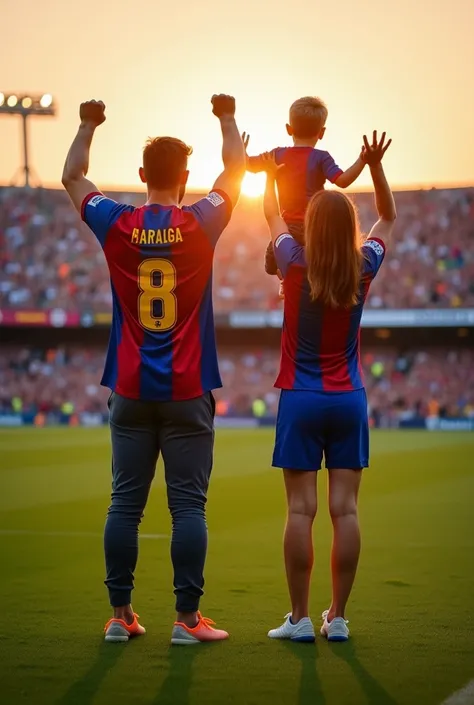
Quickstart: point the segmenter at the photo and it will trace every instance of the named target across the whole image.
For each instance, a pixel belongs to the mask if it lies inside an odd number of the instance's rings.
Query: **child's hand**
[[[361,154],[361,159],[370,167],[378,166],[382,160],[392,141],[390,138],[385,146],[384,145],[386,134],[384,131],[379,141],[377,137],[377,131],[374,130],[372,143],[370,146],[366,135],[363,136],[364,145]]]
[[[266,174],[270,177],[275,178],[280,169],[285,165],[278,165],[275,159],[274,152],[267,152],[262,155],[262,167]]]
[[[245,151],[246,153],[249,144],[250,136],[248,133],[244,132],[242,134],[242,139]]]

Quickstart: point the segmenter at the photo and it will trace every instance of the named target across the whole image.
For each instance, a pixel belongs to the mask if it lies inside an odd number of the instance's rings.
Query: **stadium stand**
[[[105,418],[108,390],[99,386],[111,309],[110,286],[104,258],[92,234],[78,219],[63,190],[0,188],[0,424],[12,422],[11,414],[21,415],[24,423],[81,423]],[[384,265],[369,294],[369,315],[379,317],[363,330],[362,358],[373,425],[387,427],[418,419],[468,419],[474,425],[474,355],[472,329],[474,325],[474,188],[397,192],[396,197],[398,211],[397,232]],[[216,250],[214,295],[224,389],[216,391],[217,412],[221,419],[259,417],[263,421],[275,418],[279,393],[273,387],[279,361],[278,343],[282,308],[276,280],[263,272],[263,259],[268,237],[259,199],[242,199]],[[373,197],[370,193],[354,195],[364,231],[374,222]],[[143,194],[114,193],[115,199],[141,205]],[[200,196],[190,193],[187,203]],[[419,316],[410,321],[410,312]]]
[[[474,418],[474,351],[470,349],[451,349],[437,348],[399,352],[393,348],[365,349],[362,358],[373,424],[379,426],[392,426],[403,420],[433,416],[443,418]],[[0,412],[7,413],[17,411],[33,415],[42,414],[56,417],[82,413],[97,414],[105,411],[109,391],[99,386],[104,360],[104,349],[100,347],[93,348],[75,345],[46,348],[7,346],[0,347]],[[218,415],[236,417],[260,416],[275,417],[279,393],[273,387],[279,361],[279,350],[273,347],[232,347],[220,347],[220,363],[224,387],[216,392]]]
[[[27,191],[15,188],[0,188],[0,310],[49,309],[60,308],[65,311],[111,312],[111,297],[105,261],[95,238],[79,220],[63,191],[39,189]],[[396,237],[388,255],[388,260],[371,289],[367,306],[372,309],[453,308],[474,307],[474,188],[396,192],[398,216]],[[217,247],[214,292],[216,312],[223,314],[238,310],[254,310],[267,311],[280,308],[277,282],[263,273],[263,258],[268,236],[258,200],[242,199],[229,226]],[[355,197],[363,229],[367,229],[375,219],[372,194],[360,194]],[[138,205],[143,202],[143,194],[115,193],[112,197]],[[194,201],[199,196],[190,194],[188,201]]]

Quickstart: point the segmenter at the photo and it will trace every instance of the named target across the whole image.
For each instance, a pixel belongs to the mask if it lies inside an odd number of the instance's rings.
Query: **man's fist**
[[[224,115],[233,116],[235,115],[235,97],[223,94],[218,95],[213,95],[211,101],[213,108],[213,114],[220,118],[224,116]]]
[[[80,116],[81,122],[91,123],[95,126],[98,126],[106,120],[105,111],[105,104],[101,101],[92,100],[82,103],[80,106]]]

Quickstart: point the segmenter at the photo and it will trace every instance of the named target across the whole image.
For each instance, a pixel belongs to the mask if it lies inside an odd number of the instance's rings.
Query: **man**
[[[112,498],[105,529],[106,582],[114,615],[105,626],[106,641],[124,641],[145,632],[132,609],[131,596],[138,553],[138,528],[145,507],[160,451],[163,455],[169,507],[173,526],[171,548],[177,616],[172,633],[172,644],[191,644],[228,638],[228,633],[213,628],[211,621],[202,617],[198,609],[204,586],[203,572],[207,547],[205,504],[212,464],[214,436],[214,401],[211,390],[221,386],[217,362],[212,303],[212,268],[214,248],[238,200],[245,167],[245,152],[235,120],[235,99],[224,94],[212,97],[213,112],[221,122],[224,169],[208,196],[191,206],[180,208],[188,177],[187,162],[192,149],[176,138],[162,137],[147,141],[139,174],[147,187],[148,201],[139,209],[107,199],[87,177],[90,146],[96,128],[106,120],[104,103],[90,100],[80,106],[80,127],[67,156],[62,181],[74,205],[103,248],[109,269],[113,296],[113,323],[102,384],[112,389],[109,403],[112,446]]]

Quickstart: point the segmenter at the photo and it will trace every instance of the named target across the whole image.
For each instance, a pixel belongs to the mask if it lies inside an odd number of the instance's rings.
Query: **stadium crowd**
[[[104,312],[111,311],[111,295],[105,260],[94,237],[79,220],[63,191],[39,189],[27,191],[15,188],[0,188],[0,309],[54,309]],[[367,306],[373,308],[474,307],[474,188],[396,192],[398,216],[395,239],[388,252],[387,261],[371,289]],[[270,310],[281,306],[276,280],[263,272],[263,259],[268,237],[259,200],[242,199],[216,250],[214,295],[216,312],[223,313],[238,310]],[[355,195],[363,229],[367,229],[375,219],[372,194]],[[112,197],[137,205],[143,204],[143,195],[115,193]]]
[[[417,417],[459,417],[474,418],[474,351],[467,349],[452,350],[433,348],[422,351],[409,351],[399,352],[393,349],[383,348],[365,350],[362,357],[372,422],[378,426],[388,426]],[[109,391],[99,385],[104,359],[104,349],[72,346],[46,350],[3,345],[0,349],[0,413],[17,412],[55,417],[62,414],[66,417],[86,412],[92,414],[105,413]],[[275,416],[278,403],[278,391],[273,388],[279,362],[279,351],[275,348],[240,349],[222,347],[220,351],[220,366],[224,384],[223,389],[216,391],[218,416]]]

